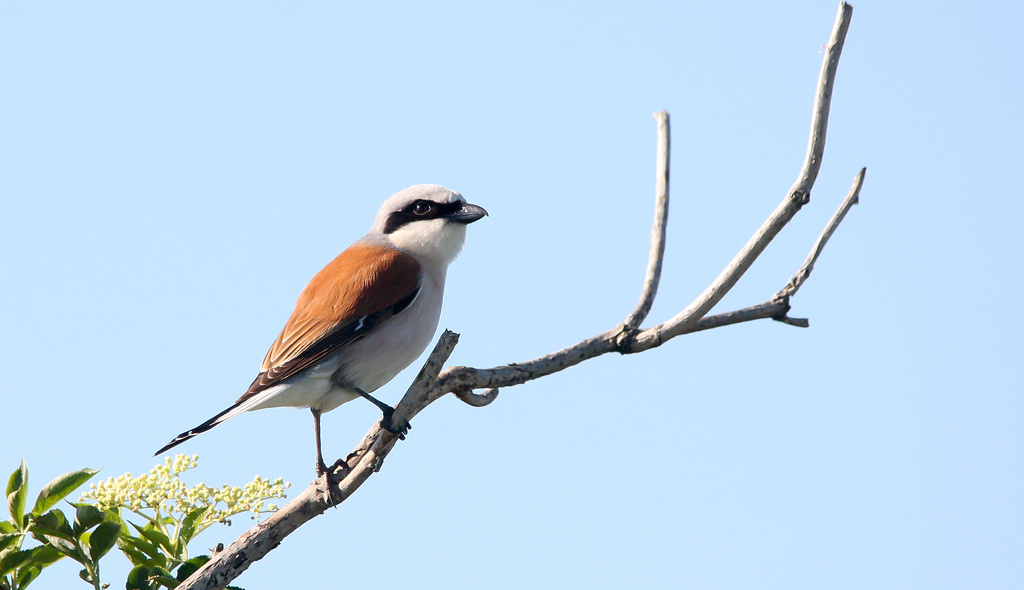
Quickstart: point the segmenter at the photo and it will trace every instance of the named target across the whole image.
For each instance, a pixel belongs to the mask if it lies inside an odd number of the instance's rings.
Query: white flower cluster
[[[255,516],[276,511],[278,507],[272,503],[265,503],[268,499],[285,498],[285,491],[291,485],[278,478],[272,481],[258,476],[243,487],[225,485],[220,488],[212,488],[202,483],[190,488],[177,477],[181,472],[197,467],[198,455],[189,456],[180,454],[136,478],[129,473],[91,485],[89,491],[82,495],[82,500],[94,500],[100,509],[124,508],[144,516],[152,521],[168,516],[178,519],[197,508],[210,507],[196,528],[200,530],[216,522],[223,522],[233,515],[251,511]],[[145,514],[144,510],[151,510],[154,514]]]

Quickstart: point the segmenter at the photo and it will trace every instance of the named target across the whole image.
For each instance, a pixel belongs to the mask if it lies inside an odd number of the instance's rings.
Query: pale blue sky
[[[444,183],[492,213],[470,229],[465,251],[451,268],[442,325],[463,334],[452,364],[490,366],[532,358],[608,329],[628,315],[640,291],[652,213],[655,129],[650,113],[667,108],[673,121],[672,206],[664,282],[649,323],[675,315],[715,276],[792,185],[803,157],[815,81],[837,5],[832,2],[441,3],[416,7],[389,1],[362,7],[335,3],[3,3],[0,7],[0,351],[4,364],[0,463],[4,478],[25,457],[35,491],[52,476],[84,466],[103,468],[102,477],[149,470],[156,447],[224,408],[246,388],[308,278],[368,228],[383,198],[414,183]],[[505,391],[485,410],[444,398],[415,419],[412,434],[352,500],[299,530],[236,582],[248,590],[393,584],[408,588],[1003,588],[1024,586],[1024,420],[1020,265],[1024,139],[1024,10],[1019,3],[859,2],[841,61],[824,164],[811,201],[716,311],[765,301],[789,279],[862,165],[869,169],[861,198],[794,302],[793,316],[811,318],[808,331],[765,321],[683,337],[639,356],[607,356],[544,380]],[[280,408],[242,415],[180,448],[202,457],[191,483],[243,483],[257,474],[293,481],[293,495],[312,479],[314,457],[310,413]],[[379,414],[358,401],[324,416],[325,455],[346,455]],[[79,585],[74,564],[60,564],[32,587],[67,588]],[[200,549],[232,540],[249,525],[240,521],[199,538]],[[405,373],[377,393],[395,403],[412,376]],[[105,580],[120,588],[127,562],[113,556]]]

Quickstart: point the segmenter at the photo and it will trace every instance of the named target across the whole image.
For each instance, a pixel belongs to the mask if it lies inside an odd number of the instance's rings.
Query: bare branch
[[[439,378],[438,388],[442,392],[452,392],[470,389],[498,388],[518,385],[552,374],[601,355],[618,350],[616,339],[621,332],[616,328],[566,348],[523,363],[518,363],[486,369],[480,369],[468,367],[449,367],[442,372]]]
[[[782,322],[790,306],[786,300],[772,300],[739,310],[705,317],[696,323],[687,333],[691,333],[761,319],[775,319]]]
[[[806,157],[798,179],[780,204],[725,269],[695,301],[669,321],[649,329],[637,331],[652,307],[661,273],[668,207],[669,114],[659,112],[658,176],[651,250],[640,302],[622,325],[564,349],[523,363],[487,369],[452,367],[441,370],[457,343],[459,335],[446,330],[397,407],[392,420],[404,425],[432,402],[453,391],[464,403],[482,407],[494,401],[500,388],[521,384],[562,370],[608,352],[635,353],[655,347],[678,335],[761,319],[771,319],[806,328],[807,320],[787,317],[790,298],[807,279],[827,241],[857,198],[865,175],[862,169],[850,192],[817,241],[806,261],[787,286],[765,303],[731,312],[705,317],[706,313],[728,292],[768,244],[809,199],[809,194],[821,164],[830,102],[839,57],[853,8],[842,2],[821,69]],[[337,461],[329,474],[315,481],[309,488],[262,523],[248,531],[179,586],[180,590],[223,588],[255,561],[261,558],[299,526],[348,498],[369,476],[378,471],[399,438],[396,434],[383,429],[378,421],[345,461]],[[488,389],[480,395],[472,391],[478,389]]]
[[[526,362],[487,369],[460,367],[450,367],[440,374],[438,393],[452,392],[471,405],[487,405],[497,394],[497,389],[492,389],[493,395],[486,403],[475,403],[464,398],[473,388],[493,388],[519,385],[546,376],[609,352],[639,352],[643,350],[635,346],[629,351],[624,351],[621,346],[622,331],[620,327],[561,350]],[[738,310],[701,318],[673,336],[696,332],[761,319],[771,319],[798,327],[809,328],[809,320],[802,318],[791,318],[787,314],[790,309],[789,299],[808,278],[815,262],[829,239],[857,199],[867,170],[863,168],[855,180],[853,186],[819,237],[807,259],[785,288],[766,302]],[[669,337],[649,347],[657,346],[671,338]]]
[[[853,205],[859,203],[859,195],[867,169],[863,167],[856,177],[849,192],[836,211],[815,243],[803,265],[793,276],[785,287],[777,294],[775,298],[788,298],[795,294],[810,275],[817,260],[823,250],[825,245]]]
[[[445,330],[428,359],[426,363],[395,409],[394,420],[410,420],[427,405],[443,395],[443,393],[437,393],[435,385],[438,376],[447,360],[458,343],[459,335],[449,330]]]
[[[808,147],[802,169],[798,178],[790,190],[791,197],[798,199],[809,199],[809,194],[819,172],[823,156],[832,94],[840,57],[852,16],[853,6],[841,1],[820,71],[818,87],[814,106]]]
[[[639,327],[650,311],[658,289],[664,256],[669,205],[670,126],[670,117],[666,110],[654,115],[658,125],[656,164],[656,190],[655,215],[651,233],[651,246],[648,264],[641,296],[636,307],[623,323],[620,339],[627,338]]]
[[[823,154],[831,97],[840,56],[852,14],[852,7],[844,2],[840,6],[821,69],[813,112],[809,142],[803,166],[796,182],[781,203],[722,272],[700,296],[676,316],[664,323],[639,333],[633,346],[632,351],[642,351],[657,345],[677,335],[685,333],[725,296],[765,248],[810,198],[810,192],[819,170]]]

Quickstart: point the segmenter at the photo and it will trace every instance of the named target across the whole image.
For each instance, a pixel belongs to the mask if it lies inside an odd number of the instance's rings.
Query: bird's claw
[[[340,475],[339,480],[345,477],[351,471],[351,467],[345,459],[339,459],[330,467],[329,475],[334,475],[340,471]]]
[[[411,424],[406,420],[402,420],[399,424],[394,423],[393,417],[394,413],[394,409],[393,408],[389,410],[384,410],[381,422],[381,427],[389,432],[396,435],[401,440],[405,440],[405,436],[411,428]]]
[[[342,480],[352,469],[345,459],[338,459],[328,468],[322,461],[318,461],[317,472],[318,478],[323,477],[329,483],[336,483]]]

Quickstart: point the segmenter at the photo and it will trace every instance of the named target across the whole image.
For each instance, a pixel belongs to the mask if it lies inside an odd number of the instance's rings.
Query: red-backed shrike
[[[327,471],[321,454],[320,415],[360,396],[374,403],[384,413],[383,426],[396,433],[390,419],[394,409],[370,395],[414,361],[424,350],[434,335],[440,315],[447,267],[456,258],[465,240],[466,226],[488,214],[483,208],[469,203],[458,193],[437,185],[416,185],[394,195],[384,203],[370,232],[353,244],[318,273],[303,290],[289,320],[265,356],[258,376],[247,390],[233,405],[200,425],[180,434],[158,451],[157,455],[246,411],[280,406],[309,407],[314,417],[318,476]]]

